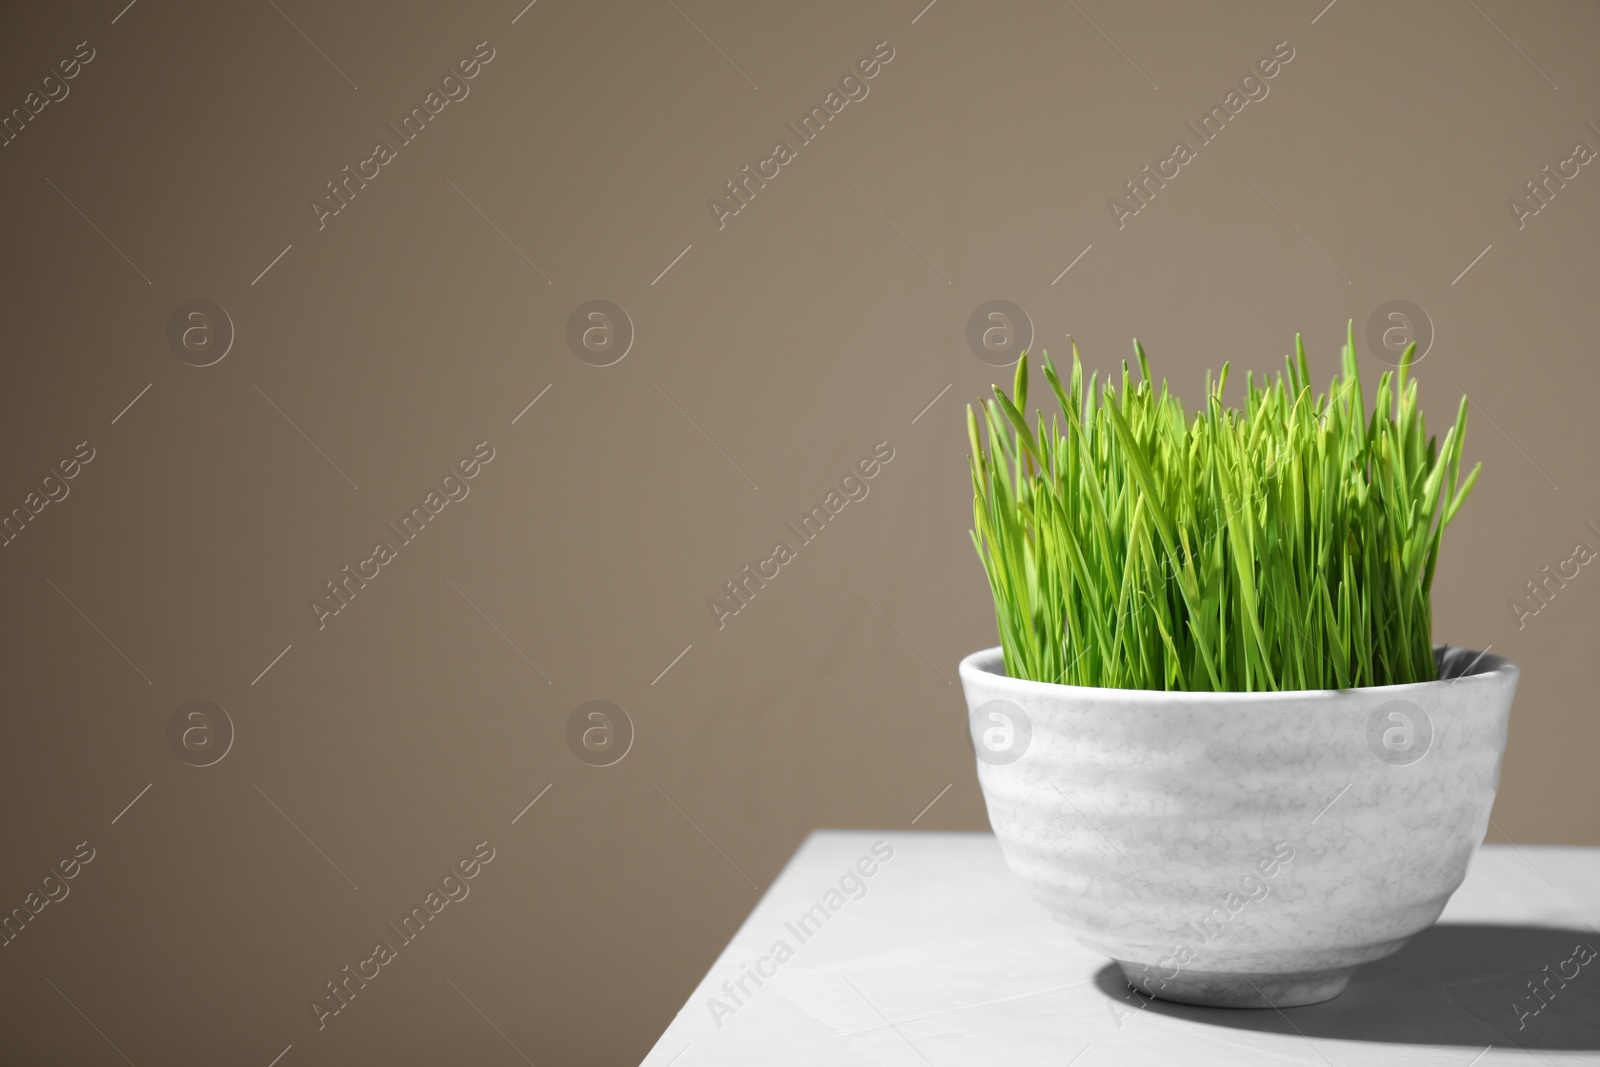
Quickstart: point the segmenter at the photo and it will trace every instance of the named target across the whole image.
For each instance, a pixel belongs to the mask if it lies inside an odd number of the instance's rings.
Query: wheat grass
[[[1259,384],[1248,374],[1242,409],[1223,404],[1229,365],[1207,383],[1205,408],[1190,416],[1164,382],[1154,385],[1143,348],[1135,342],[1140,379],[1134,382],[1124,361],[1120,381],[1085,379],[1075,344],[1069,379],[1063,383],[1047,354],[1041,368],[1061,413],[1027,424],[1028,356],[1018,363],[1012,396],[1000,389],[967,415],[974,494],[973,541],[991,585],[1007,671],[1012,677],[1085,686],[1157,690],[1234,691],[1342,688],[1434,680],[1430,594],[1443,533],[1470,492],[1482,465],[1459,478],[1468,401],[1441,443],[1428,436],[1410,371],[1415,345],[1378,382],[1373,413],[1365,410],[1351,326],[1343,353],[1343,371],[1323,394],[1314,394],[1301,339],[1281,374]]]

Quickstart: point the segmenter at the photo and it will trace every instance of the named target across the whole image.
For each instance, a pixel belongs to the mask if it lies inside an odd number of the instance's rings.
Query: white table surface
[[[1525,982],[1566,966],[1578,941],[1600,948],[1600,849],[1496,845],[1481,847],[1439,923],[1389,959],[1362,967],[1343,996],[1325,1004],[1278,1011],[1207,1009],[1136,999],[1108,960],[1079,945],[1034,902],[1007,868],[990,834],[887,831],[817,831],[802,844],[645,1060],[649,1067],[873,1064],[940,1067],[1166,1065],[1306,1064],[1357,1067],[1392,1064],[1487,1067],[1511,1063],[1600,1064],[1600,958],[1588,963],[1518,1032],[1512,1001],[1530,998]],[[790,926],[881,840],[894,850],[892,858],[875,866],[859,898],[834,897],[842,905],[803,942]],[[770,974],[759,987],[748,977],[737,1002],[722,987],[758,965]],[[770,953],[781,939],[793,952],[781,964]],[[730,1009],[713,1014],[712,996]]]

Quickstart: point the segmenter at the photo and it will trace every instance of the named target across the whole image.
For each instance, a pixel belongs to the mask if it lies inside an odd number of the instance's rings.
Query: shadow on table
[[[1323,1004],[1272,1010],[1206,1008],[1138,997],[1145,1010],[1200,1023],[1237,1029],[1373,1042],[1558,1050],[1600,1050],[1600,937],[1589,931],[1560,928],[1442,923],[1420,933],[1394,956],[1358,968],[1344,994]],[[1106,995],[1136,1004],[1135,995],[1114,963],[1097,972],[1096,983]]]

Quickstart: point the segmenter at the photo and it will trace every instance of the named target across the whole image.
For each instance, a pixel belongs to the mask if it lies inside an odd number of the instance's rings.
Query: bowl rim
[[[999,645],[969,654],[960,661],[958,671],[964,686],[976,684],[1024,695],[1058,692],[1062,695],[1076,694],[1103,703],[1146,705],[1180,702],[1202,705],[1229,705],[1278,702],[1322,702],[1333,698],[1356,695],[1402,697],[1409,693],[1424,694],[1462,683],[1473,689],[1516,683],[1521,671],[1514,662],[1490,652],[1437,643],[1433,647],[1437,657],[1452,652],[1470,654],[1469,672],[1432,681],[1337,689],[1262,691],[1201,691],[1133,689],[1081,686],[1014,678],[1005,673],[1003,650]]]

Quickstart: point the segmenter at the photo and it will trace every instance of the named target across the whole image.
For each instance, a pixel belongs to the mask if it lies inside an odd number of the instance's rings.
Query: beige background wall
[[[632,1063],[642,1056],[795,846],[814,827],[904,827],[949,784],[917,828],[984,828],[954,664],[995,639],[987,591],[970,547],[962,404],[1008,374],[977,360],[962,338],[972,309],[996,297],[1026,308],[1042,348],[1076,337],[1091,366],[1114,368],[1136,334],[1191,403],[1211,365],[1271,369],[1303,330],[1318,378],[1332,374],[1344,325],[1397,298],[1425,308],[1437,337],[1418,371],[1437,427],[1465,390],[1475,401],[1468,452],[1486,471],[1448,544],[1437,585],[1437,636],[1509,654],[1525,668],[1494,824],[1514,841],[1600,844],[1594,681],[1600,575],[1588,567],[1520,630],[1507,601],[1600,523],[1595,338],[1600,171],[1587,165],[1521,230],[1506,201],[1581,141],[1600,148],[1599,11],[1587,3],[976,3],[960,0],[749,5],[720,2],[369,4],[111,2],[11,8],[0,37],[0,107],[18,107],[85,40],[94,56],[0,153],[4,261],[0,505],[16,508],[84,440],[95,456],[0,554],[0,598],[6,606],[2,906],[17,907],[85,840],[95,856],[0,954],[0,1061],[42,1063],[213,1063],[397,1063]],[[719,631],[706,604],[880,440],[895,456],[814,543]],[[309,1001],[483,840],[495,859],[321,1032]],[[720,230],[706,203],[882,41],[894,56],[835,120]],[[495,458],[321,631],[308,603],[485,439]],[[1106,204],[1284,40],[1294,59],[1121,230]],[[484,40],[494,58],[321,230],[309,203]],[[566,745],[568,716],[591,698],[626,708],[637,737],[621,763],[588,767]],[[637,336],[622,362],[595,368],[567,348],[567,318],[591,298],[625,308]],[[168,316],[193,298],[221,305],[237,335],[220,363],[191,367],[167,345]],[[224,707],[237,735],[219,763],[188,766],[167,743],[174,709],[198,698]]]

